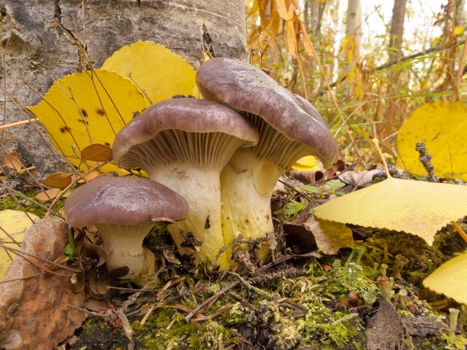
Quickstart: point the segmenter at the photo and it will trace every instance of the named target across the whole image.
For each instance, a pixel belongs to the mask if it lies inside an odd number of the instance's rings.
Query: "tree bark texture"
[[[179,54],[196,67],[203,59],[202,37],[204,24],[212,40],[216,56],[245,58],[245,17],[243,0],[226,1],[222,0],[26,0],[0,0],[1,32],[1,73],[0,90],[3,96],[0,108],[0,125],[31,117],[20,107],[36,104],[55,80],[81,69],[80,57],[75,38],[84,45],[95,67],[99,67],[112,52],[124,45],[140,40],[151,40],[164,45]],[[42,175],[62,167],[64,163],[60,156],[53,155],[43,140],[45,135],[37,122],[35,126],[29,125],[10,128],[4,132],[0,131],[0,160],[11,150],[16,150],[27,165],[34,165]]]
[[[402,45],[404,30],[404,22],[406,11],[406,4],[407,0],[395,0],[394,3],[390,31],[390,35],[388,49],[388,62],[399,62],[402,56]],[[396,122],[401,122],[401,115],[399,112],[398,100],[390,98],[398,94],[400,75],[401,71],[396,69],[390,73],[388,79],[394,83],[389,85],[389,88],[386,94],[389,98],[387,107],[384,118],[384,123],[378,127],[379,129],[381,137],[387,136],[394,129]]]
[[[399,60],[402,55],[402,49],[401,51],[404,29],[404,22],[406,10],[406,4],[407,0],[395,0],[394,2],[392,19],[391,21],[389,49],[389,61],[395,61]]]

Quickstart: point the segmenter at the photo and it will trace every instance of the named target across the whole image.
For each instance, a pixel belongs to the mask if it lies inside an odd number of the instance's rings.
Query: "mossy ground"
[[[447,322],[448,307],[461,307],[453,301],[434,294],[423,288],[420,281],[439,265],[464,248],[464,243],[452,229],[447,228],[437,235],[436,243],[431,248],[415,236],[383,230],[371,230],[353,227],[356,244],[353,249],[342,249],[336,256],[325,256],[317,252],[304,256],[284,245],[284,238],[279,235],[273,263],[266,269],[250,254],[241,254],[236,257],[237,268],[235,273],[223,273],[208,266],[195,266],[189,258],[178,256],[167,234],[159,227],[144,243],[153,250],[158,257],[159,268],[156,282],[147,286],[148,291],[141,291],[131,284],[119,285],[134,290],[113,290],[104,296],[97,296],[108,309],[115,310],[132,298],[125,312],[131,324],[132,338],[136,349],[356,349],[367,349],[367,334],[369,321],[377,311],[379,302],[384,296],[388,299],[402,318],[406,317],[417,323],[419,319],[439,325]],[[90,316],[65,348],[74,349],[126,349],[128,344],[121,322],[115,314],[102,312],[100,317]],[[463,349],[467,340],[460,324],[457,334],[448,333],[447,327],[430,333],[406,336],[400,345],[404,349]],[[45,215],[45,209],[26,199],[15,200],[5,197],[0,199],[0,209],[23,209],[41,216]],[[187,322],[186,315],[215,294],[219,297],[206,305]],[[220,292],[233,283],[237,284],[227,292]],[[26,192],[27,197],[34,198],[35,192]],[[434,307],[430,307],[426,300],[431,301]]]
[[[439,247],[457,247],[457,236],[447,231],[439,236],[440,240],[431,248],[413,236],[390,232],[377,232],[351,249],[346,249],[336,256],[316,256],[292,258],[269,269],[259,276],[246,272],[239,261],[239,274],[224,274],[201,267],[196,268],[180,257],[181,264],[177,267],[169,267],[160,271],[158,287],[178,278],[180,282],[160,293],[160,289],[140,294],[128,311],[136,349],[366,349],[368,320],[376,313],[379,299],[385,294],[401,316],[415,320],[422,318],[439,325],[446,322],[446,308],[458,306],[454,302],[424,291],[420,284],[422,278],[448,257]],[[94,318],[85,324],[73,349],[115,349],[126,345],[126,340],[122,330],[110,329],[105,321]],[[460,334],[451,337],[446,328],[430,334],[407,337],[403,340],[402,349],[462,349],[466,338]],[[185,319],[189,312],[217,292],[219,299],[203,308],[188,323]],[[117,307],[128,298],[129,294],[107,295],[107,302]],[[444,303],[440,310],[433,309],[418,295],[424,295]],[[240,278],[244,281],[226,293],[219,292]],[[275,259],[280,259],[290,252],[279,252]],[[96,338],[96,344],[92,345],[92,338]],[[381,282],[386,273],[386,283]],[[394,241],[404,243],[395,246]],[[162,242],[160,237],[155,241]]]

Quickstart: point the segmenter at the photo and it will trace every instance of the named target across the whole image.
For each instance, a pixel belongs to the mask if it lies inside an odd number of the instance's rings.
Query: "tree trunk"
[[[393,13],[391,22],[388,52],[389,62],[398,62],[402,56],[402,45],[404,29],[404,22],[406,10],[406,4],[407,0],[394,0]],[[382,138],[391,133],[397,119],[400,123],[399,117],[400,115],[398,112],[399,108],[396,99],[390,98],[398,94],[400,75],[401,72],[397,68],[389,74],[387,96],[389,97],[388,102],[388,106],[385,113],[383,125],[380,126],[380,134]]]
[[[347,89],[349,94],[353,92],[353,87],[358,84],[357,71],[356,66],[359,61],[360,55],[361,29],[361,11],[360,0],[348,0],[348,5],[346,13],[346,29],[342,53],[343,69],[341,68],[342,75],[347,75],[350,77],[345,81],[351,84]]]
[[[85,45],[95,67],[99,67],[112,52],[124,45],[140,40],[151,40],[164,45],[182,56],[196,67],[203,58],[202,40],[203,25],[205,25],[213,41],[215,55],[241,58],[245,57],[245,26],[244,1],[203,0],[56,0],[4,0],[1,10],[2,52],[0,91],[5,89],[1,109],[0,125],[28,118],[22,106],[36,104],[55,80],[80,69],[80,58],[76,44],[64,28],[68,29],[76,39]],[[4,132],[0,131],[0,160],[11,150],[16,150],[28,165],[33,165],[43,174],[58,168],[64,164],[57,155],[52,156],[43,139],[45,134],[38,124],[11,128]]]

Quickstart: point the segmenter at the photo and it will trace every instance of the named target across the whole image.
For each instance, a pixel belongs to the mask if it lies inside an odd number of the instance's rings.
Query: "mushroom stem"
[[[267,232],[274,232],[270,203],[273,188],[281,174],[286,170],[273,163],[265,160],[259,160],[254,153],[252,153],[247,150],[238,150],[223,170],[221,174],[222,192],[222,218],[225,242],[229,243],[240,235],[244,238],[252,240],[266,237]],[[266,255],[268,251],[267,246],[263,245],[257,252],[258,256],[263,259]]]
[[[225,243],[221,223],[221,195],[220,188],[219,167],[196,165],[185,162],[173,164],[160,168],[149,174],[151,179],[161,183],[183,196],[188,204],[189,210],[185,220],[168,225],[168,229],[181,254],[193,254],[193,247],[197,251],[195,255],[197,262],[212,262]],[[223,253],[215,263],[224,269],[228,264],[227,255]],[[201,245],[196,247],[196,242],[190,242],[190,232]],[[191,251],[187,246],[192,246]]]
[[[120,267],[127,266],[129,270],[128,274],[123,277],[131,280],[137,278],[143,270],[154,270],[155,266],[146,266],[145,257],[142,244],[145,237],[155,224],[128,225],[106,224],[96,224],[97,231],[104,243],[104,248],[106,255],[106,264],[109,271]]]

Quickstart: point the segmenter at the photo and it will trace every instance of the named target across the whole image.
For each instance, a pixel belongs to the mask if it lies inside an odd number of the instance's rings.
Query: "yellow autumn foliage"
[[[467,104],[460,102],[437,102],[423,105],[415,110],[402,127],[397,137],[398,166],[407,169],[410,173],[418,175],[427,175],[427,173],[418,159],[419,155],[415,148],[417,140],[425,143],[427,150],[432,156],[432,164],[434,167],[435,175],[442,178],[458,178],[463,180],[467,180],[467,128]]]
[[[467,304],[467,252],[466,252],[448,261],[442,265],[426,278],[423,282],[424,286],[438,293],[443,294],[457,301],[457,302]]]
[[[396,179],[391,177],[379,183],[337,198],[315,208],[314,213],[317,218],[336,222],[405,232],[419,236],[431,245],[435,235],[442,227],[467,215],[467,186],[439,183],[433,183],[410,180]]]
[[[150,101],[153,104],[171,98],[176,95],[192,95],[197,96],[197,91],[195,81],[195,72],[192,66],[181,57],[162,45],[149,41],[139,41],[123,47],[113,53],[103,64],[101,69],[114,72],[131,80]]]
[[[115,73],[101,70],[93,70],[95,71],[78,73],[66,76],[62,79],[55,82],[38,104],[29,108],[37,117],[46,129],[55,147],[74,165],[85,171],[93,167],[97,163],[88,161],[83,163],[81,159],[81,152],[88,146],[96,143],[110,146],[113,142],[116,134],[122,128],[132,119],[134,115],[150,104],[131,81]],[[119,167],[109,164],[102,169],[106,171],[117,171]]]
[[[33,223],[38,221],[39,217],[34,214],[21,211],[13,210],[0,210],[0,245],[1,243],[0,252],[0,279],[2,279],[7,269],[15,255],[13,252],[7,250],[6,248],[10,248],[19,250],[20,246],[19,245],[22,241],[26,231]]]

